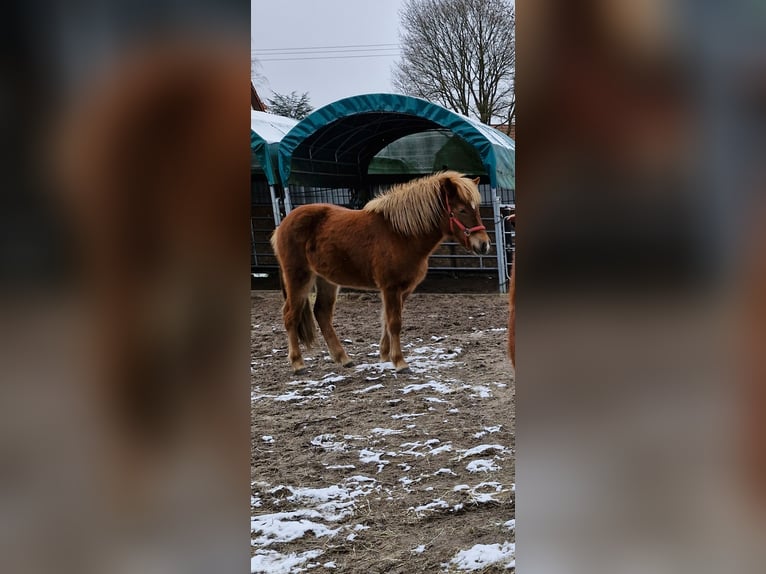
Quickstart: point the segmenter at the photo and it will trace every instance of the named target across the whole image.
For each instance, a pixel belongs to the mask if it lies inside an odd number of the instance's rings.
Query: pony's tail
[[[297,334],[300,342],[305,344],[306,348],[310,349],[316,341],[316,332],[313,315],[311,308],[309,299],[307,297],[303,302],[302,308],[299,314],[299,318],[297,326]],[[281,290],[285,301],[287,296],[283,280],[280,273]]]
[[[316,332],[313,315],[308,297],[302,301],[302,307],[298,314],[297,334],[300,342],[304,344],[308,350],[312,347],[316,339]],[[274,252],[280,265],[280,286],[284,300],[288,299],[285,284],[285,278],[283,271],[282,263],[278,246],[279,241],[278,236],[280,232],[281,226],[277,226],[270,239],[271,244]]]
[[[304,343],[307,349],[310,349],[314,344],[316,337],[316,332],[313,315],[311,309],[310,303],[307,298],[304,302],[297,327],[297,333],[300,342]]]

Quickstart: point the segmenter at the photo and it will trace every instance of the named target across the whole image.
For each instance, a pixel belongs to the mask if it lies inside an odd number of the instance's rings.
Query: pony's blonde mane
[[[369,212],[382,214],[391,225],[395,231],[406,236],[413,236],[425,234],[437,229],[446,209],[440,191],[443,180],[449,180],[457,191],[459,199],[464,203],[478,206],[480,202],[480,195],[474,183],[460,173],[453,171],[444,171],[395,186],[367,203],[363,209]]]

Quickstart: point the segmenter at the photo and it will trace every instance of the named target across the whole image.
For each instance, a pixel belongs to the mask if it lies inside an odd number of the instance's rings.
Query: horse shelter
[[[269,242],[270,235],[281,220],[282,209],[279,200],[282,194],[278,174],[277,163],[278,143],[298,122],[294,119],[259,111],[251,111],[251,129],[250,133],[251,153],[251,273],[276,268],[277,264]]]
[[[497,275],[499,291],[507,291],[514,232],[504,217],[515,209],[515,143],[511,138],[491,127],[422,99],[394,94],[365,94],[339,100],[317,110],[299,122],[281,117],[280,131],[293,122],[288,131],[264,136],[262,121],[271,115],[254,111],[251,126],[251,148],[260,144],[259,158],[254,160],[251,223],[253,242],[253,270],[262,274],[275,272],[276,264],[268,242],[268,234],[293,207],[309,203],[324,202],[357,209],[391,185],[446,169],[454,170],[480,179],[481,215],[494,246],[488,255],[470,255],[454,241],[445,241],[429,258],[429,272],[471,273],[480,272]]]

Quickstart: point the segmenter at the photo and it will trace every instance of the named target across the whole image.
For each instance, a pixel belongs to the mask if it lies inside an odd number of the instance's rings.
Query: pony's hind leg
[[[316,318],[323,336],[327,344],[330,354],[334,361],[339,363],[346,367],[353,366],[353,362],[349,357],[343,348],[337,335],[332,325],[332,318],[338,290],[338,285],[332,283],[317,275],[316,282],[317,291],[316,300],[314,306],[314,315]]]
[[[307,349],[311,347],[315,340],[315,329],[308,298],[314,279],[312,275],[301,277],[301,281],[288,282],[283,274],[285,289],[285,302],[283,308],[283,318],[288,337],[288,357],[295,374],[302,374],[305,370],[305,366],[300,349],[301,341],[306,345]]]

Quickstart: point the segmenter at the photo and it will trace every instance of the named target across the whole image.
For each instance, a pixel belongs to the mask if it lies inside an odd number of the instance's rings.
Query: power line
[[[250,51],[257,53],[268,52],[299,51],[314,50],[356,48],[371,48],[387,46],[398,47],[399,43],[385,43],[381,44],[365,44],[347,45],[325,46],[310,46],[304,47],[282,48],[268,48],[258,49],[254,48]]]
[[[366,58],[375,57],[390,57],[397,56],[399,53],[393,53],[389,54],[377,54],[355,55],[322,56],[312,57],[282,58],[269,58],[267,59],[259,58],[260,62],[292,61],[315,60],[340,59]]]
[[[268,57],[277,56],[301,56],[305,55],[334,54],[342,54],[358,52],[375,52],[383,54],[391,51],[398,52],[400,48],[396,47],[390,48],[362,48],[338,50],[308,50],[300,52],[273,52],[262,54]],[[254,55],[258,56],[259,52],[253,52]]]

